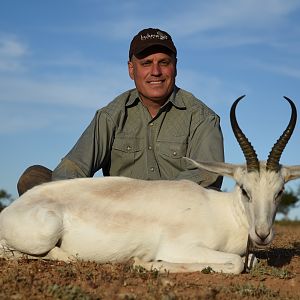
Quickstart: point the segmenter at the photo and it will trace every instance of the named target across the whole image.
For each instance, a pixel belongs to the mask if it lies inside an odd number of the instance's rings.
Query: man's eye
[[[170,62],[168,61],[162,61],[161,60],[160,65],[165,66],[169,65]]]

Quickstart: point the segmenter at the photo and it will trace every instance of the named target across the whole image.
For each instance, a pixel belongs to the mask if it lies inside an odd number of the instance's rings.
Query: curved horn
[[[270,153],[269,154],[268,159],[266,165],[266,169],[272,171],[278,172],[280,167],[279,162],[281,156],[283,151],[289,140],[292,135],[294,129],[296,124],[297,118],[297,112],[296,107],[293,101],[287,97],[283,97],[289,102],[292,111],[289,123],[287,127],[283,133],[274,145]]]
[[[240,128],[237,122],[235,113],[236,107],[239,101],[245,97],[245,95],[243,95],[238,98],[233,104],[230,111],[230,119],[233,132],[244,154],[246,161],[247,168],[248,172],[257,171],[259,171],[259,163],[256,152],[251,144]]]

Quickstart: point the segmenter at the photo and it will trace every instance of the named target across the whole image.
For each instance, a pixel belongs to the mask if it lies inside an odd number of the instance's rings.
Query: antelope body
[[[292,101],[286,98],[292,107],[292,115],[288,127],[274,146],[266,163],[258,161],[254,149],[242,132],[235,119],[235,108],[241,97],[233,104],[231,111],[231,120],[234,133],[246,157],[247,165],[235,165],[223,163],[199,163],[187,158],[187,164],[236,179],[236,186],[232,192],[222,192],[206,189],[190,181],[146,181],[121,177],[87,178],[57,181],[38,186],[28,191],[0,213],[0,256],[9,258],[13,257],[18,258],[24,255],[69,261],[74,259],[89,260],[100,262],[124,262],[134,257],[136,265],[141,265],[149,269],[154,268],[176,272],[199,271],[207,267],[219,272],[234,273],[242,272],[244,265],[243,256],[246,252],[248,236],[255,246],[266,246],[271,242],[274,235],[272,226],[284,186],[287,181],[300,177],[300,166],[287,167],[279,164],[281,154],[291,135],[296,123],[296,109]]]

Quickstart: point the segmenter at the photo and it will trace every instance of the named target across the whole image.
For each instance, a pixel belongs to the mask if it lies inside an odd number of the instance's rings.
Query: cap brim
[[[164,43],[160,43],[156,41],[155,43],[150,43],[141,47],[137,47],[133,52],[132,55],[136,56],[142,56],[148,53],[150,53],[154,51],[157,52],[157,51],[161,52],[174,53],[176,56],[176,50],[174,47],[167,45]]]

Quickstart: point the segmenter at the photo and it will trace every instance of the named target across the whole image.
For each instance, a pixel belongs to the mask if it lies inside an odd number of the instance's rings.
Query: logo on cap
[[[145,40],[153,39],[166,40],[168,39],[168,36],[164,34],[160,31],[156,31],[158,32],[155,34],[151,34],[147,33],[146,35],[142,35],[141,33],[140,38],[142,41]]]

